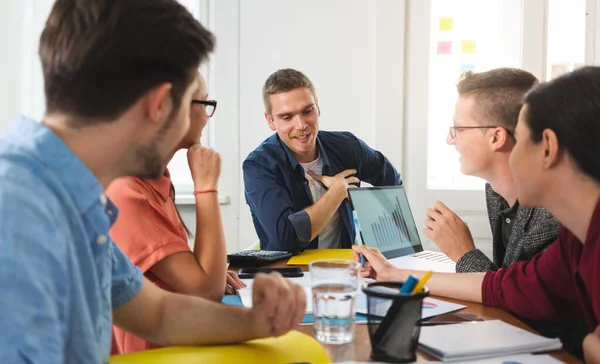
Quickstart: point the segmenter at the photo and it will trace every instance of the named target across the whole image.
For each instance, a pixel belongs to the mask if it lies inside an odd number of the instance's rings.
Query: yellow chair
[[[200,347],[190,346],[170,347],[114,356],[110,357],[110,364],[188,364],[211,363],[245,363],[250,364],[308,362],[315,364],[329,363],[330,359],[322,346],[312,337],[297,331],[292,331],[278,338],[256,339],[243,344],[231,345],[205,346]]]

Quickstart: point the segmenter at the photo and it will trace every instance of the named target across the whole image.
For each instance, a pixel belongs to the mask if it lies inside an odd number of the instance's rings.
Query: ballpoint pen
[[[353,210],[352,212],[354,224],[355,226],[355,236],[356,234],[355,242],[357,242],[357,245],[364,245],[360,233],[360,227],[357,215],[356,210]],[[364,258],[363,254],[359,254],[360,258],[361,266],[364,267]]]
[[[407,279],[403,284],[401,288],[399,293],[404,294],[409,294],[413,292],[413,288],[419,284],[419,280],[410,274]]]
[[[422,290],[426,283],[430,278],[432,274],[432,273],[431,269],[430,271],[427,271],[414,288],[415,289],[411,292],[414,294],[418,293]]]

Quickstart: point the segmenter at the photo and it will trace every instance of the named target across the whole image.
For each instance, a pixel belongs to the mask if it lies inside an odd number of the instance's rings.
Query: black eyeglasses
[[[203,105],[205,109],[205,111],[208,117],[212,117],[214,114],[216,110],[217,105],[217,101],[213,100],[191,100],[192,104],[196,104]]]
[[[449,133],[451,138],[454,139],[456,138],[456,132],[457,130],[466,129],[480,129],[495,128],[500,127],[506,130],[506,131],[511,137],[513,136],[513,132],[501,126],[497,125],[493,126],[494,125],[489,125],[487,126],[449,126]]]

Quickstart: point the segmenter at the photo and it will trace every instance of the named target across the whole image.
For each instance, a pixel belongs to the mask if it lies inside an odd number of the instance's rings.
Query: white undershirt
[[[319,234],[319,241],[318,248],[322,249],[325,248],[341,248],[341,233],[342,223],[339,212],[337,210]],[[322,184],[314,180],[308,173],[308,171],[312,171],[317,175],[322,175],[323,163],[320,156],[315,160],[308,163],[300,163],[304,169],[306,179],[307,179],[314,203],[318,201],[326,191]]]

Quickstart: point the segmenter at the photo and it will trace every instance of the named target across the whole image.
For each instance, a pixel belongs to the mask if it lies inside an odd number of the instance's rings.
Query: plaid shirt
[[[472,250],[459,259],[456,265],[456,272],[484,272],[501,268],[506,268],[515,262],[525,260],[529,260],[538,253],[546,250],[557,238],[561,225],[550,213],[541,208],[530,208],[519,206],[507,248],[505,249],[502,240],[502,218],[500,214],[502,197],[492,190],[490,185],[486,184],[485,188],[487,208],[493,239],[493,260],[489,259],[485,254],[478,249]]]

